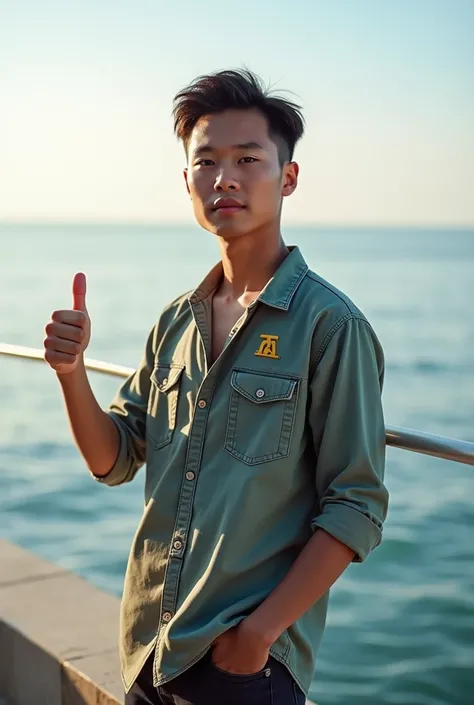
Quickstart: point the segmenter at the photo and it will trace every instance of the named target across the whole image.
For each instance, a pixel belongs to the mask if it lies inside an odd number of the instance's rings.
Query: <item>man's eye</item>
[[[244,157],[240,160],[238,161],[242,161],[245,163],[252,163],[258,161],[256,158],[248,156],[249,157]]]
[[[208,166],[213,165],[213,161],[209,159],[203,159],[196,162],[197,167],[198,166]]]

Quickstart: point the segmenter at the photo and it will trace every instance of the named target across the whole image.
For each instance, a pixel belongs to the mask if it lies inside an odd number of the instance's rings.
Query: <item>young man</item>
[[[145,509],[130,552],[122,604],[120,656],[127,704],[173,703],[183,705],[291,705],[304,703],[314,673],[316,653],[323,633],[330,588],[352,561],[361,562],[379,542],[388,506],[384,481],[385,430],[381,401],[383,352],[371,326],[349,298],[309,269],[299,249],[285,246],[280,229],[281,202],[296,189],[299,171],[292,154],[303,131],[303,119],[297,105],[268,94],[254,75],[245,71],[224,71],[197,79],[174,98],[175,129],[186,151],[185,181],[198,223],[217,237],[221,260],[194,291],[169,304],[150,333],[140,367],[123,385],[108,411],[101,410],[88,383],[82,357],[90,339],[90,323],[86,308],[84,275],[75,275],[73,310],[55,312],[46,327],[45,358],[59,375],[75,440],[94,478],[111,486],[132,480],[139,468],[146,462]]]

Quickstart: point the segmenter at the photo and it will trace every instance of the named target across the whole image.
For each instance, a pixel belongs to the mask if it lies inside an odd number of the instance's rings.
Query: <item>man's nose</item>
[[[238,191],[240,188],[239,182],[231,172],[230,170],[222,169],[218,175],[215,182],[214,190],[218,192],[227,191]]]

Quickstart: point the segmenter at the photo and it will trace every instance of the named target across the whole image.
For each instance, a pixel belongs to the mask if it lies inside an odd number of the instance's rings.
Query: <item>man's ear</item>
[[[190,191],[188,183],[188,169],[186,168],[183,169],[183,174],[186,186],[187,191],[190,196]]]
[[[284,167],[284,176],[282,186],[282,195],[283,197],[291,195],[297,187],[298,181],[299,169],[299,165],[295,162],[288,162]]]

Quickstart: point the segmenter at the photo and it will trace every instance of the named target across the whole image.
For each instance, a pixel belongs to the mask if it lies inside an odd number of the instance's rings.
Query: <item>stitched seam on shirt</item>
[[[177,567],[177,577],[173,591],[173,605],[172,610],[175,611],[179,586],[181,572],[184,559],[184,550],[183,548],[180,556],[171,556],[168,561],[164,583],[165,586],[170,559],[176,557],[180,561]],[[210,401],[209,403],[206,418],[204,432],[199,440],[199,452],[198,456],[199,460],[198,472],[200,473],[203,450],[205,439],[205,432],[208,421]],[[178,505],[178,510],[180,506],[186,485],[183,476]],[[193,508],[196,491],[197,479],[197,475],[192,489],[191,502],[191,508]],[[186,538],[186,542],[188,539],[188,534],[192,519],[192,511],[187,519]],[[212,400],[217,381],[217,374],[209,394],[209,400]],[[188,447],[185,465],[187,467],[191,443],[188,443]],[[178,514],[177,512],[173,529],[173,537],[176,529]]]
[[[125,673],[123,669],[121,669],[121,676],[123,680],[126,690],[128,691],[136,680],[142,669],[146,661],[156,647],[157,642],[158,638],[158,633],[154,638],[152,642],[151,648],[147,651],[145,657],[138,667],[134,672],[130,680],[125,679]],[[152,666],[152,670],[154,673],[154,669]]]
[[[376,517],[371,516],[370,514],[366,512],[361,510],[358,506],[354,506],[351,502],[338,499],[329,499],[325,501],[324,505],[332,506],[337,505],[344,506],[360,514],[373,524],[374,527],[382,533],[383,529],[383,523],[377,523]],[[313,518],[312,523],[316,522],[319,518],[323,516],[324,512],[323,510],[320,514]]]
[[[236,393],[236,408],[232,434],[226,432],[224,449],[232,455],[249,465],[253,465],[286,457],[289,453],[290,441],[288,444],[288,448],[284,451],[277,450],[277,452],[254,457],[249,456],[237,450],[235,444],[236,431],[238,427],[238,422],[239,408],[241,401],[241,397]],[[291,433],[293,432],[294,425],[296,414],[296,402],[293,402],[295,408],[293,410],[293,419]],[[228,419],[227,430],[229,427],[229,415]],[[232,394],[231,396],[230,405],[232,404]],[[280,437],[279,446],[281,439],[281,430],[280,433]]]
[[[290,404],[285,404],[285,406],[292,406],[290,413],[292,414],[292,419],[290,431],[288,435],[288,441],[285,455],[288,455],[290,447],[293,434],[296,417],[297,406],[299,391],[299,385],[295,384],[294,392],[295,398],[290,398]],[[280,439],[279,450],[280,447],[285,418],[285,413],[287,410],[286,408],[283,417],[282,425],[280,432]],[[284,450],[279,452],[285,452]]]
[[[322,342],[319,348],[316,353],[314,358],[311,363],[313,365],[318,363],[333,336],[337,331],[345,322],[353,317],[352,314],[345,314],[347,315],[338,320],[328,332]]]
[[[284,665],[288,667],[290,673],[296,682],[300,687],[303,693],[307,693],[306,692],[301,682],[296,676],[293,671],[293,670],[290,665],[285,658],[280,655],[275,653],[270,649],[270,652],[273,657],[278,661]]]
[[[147,432],[147,433],[154,446],[155,450],[158,450],[169,444],[171,441],[174,429],[168,427],[168,432],[166,437],[160,440],[156,439],[152,433],[151,427]],[[171,403],[171,416],[173,419],[177,407],[178,395],[175,393]],[[169,396],[167,395],[168,406],[170,406]],[[159,399],[160,392],[158,390],[156,393]],[[158,419],[158,413],[156,417],[153,417],[156,422]],[[158,411],[158,405],[156,410]],[[169,420],[169,414],[168,416],[168,422]],[[179,389],[178,392],[179,395]]]
[[[157,638],[159,637],[160,633],[163,628],[162,622],[162,618],[164,606],[163,601],[164,603],[165,588],[168,576],[170,565],[170,550],[168,553],[168,557],[166,561],[166,565],[165,572],[162,585],[162,590],[160,603],[159,616],[159,622],[157,626],[158,631],[157,634]],[[174,534],[174,527],[173,532]]]
[[[171,609],[173,613],[175,612],[179,587],[181,572],[184,559],[184,548],[181,549],[181,555],[177,556],[172,553],[172,549],[171,547],[167,565],[167,569],[172,559],[177,558],[179,562],[177,566],[176,578],[174,586],[172,587],[173,593]],[[187,544],[189,538],[189,529],[192,517],[192,509],[194,505],[194,500],[196,491],[197,477],[197,473],[191,491],[190,506],[191,504],[191,513],[186,520],[186,531],[185,536]],[[174,523],[172,536],[174,537],[177,532],[177,524],[179,513],[179,509],[181,505],[184,491],[186,487],[185,476],[185,472],[183,475],[177,510]],[[203,444],[201,440],[199,452],[199,458],[203,457],[201,451]],[[199,461],[199,471],[201,464]],[[166,584],[166,574],[164,584]]]
[[[231,447],[230,436],[230,422],[231,408],[230,406],[232,402],[230,397],[227,413],[227,415],[226,430],[224,440],[224,449]]]
[[[317,365],[329,344],[331,340],[337,331],[341,327],[349,320],[359,320],[367,323],[366,319],[356,314],[351,313],[345,316],[337,321],[326,335],[310,364],[311,365]]]
[[[160,619],[163,608],[163,600],[165,593],[165,589],[167,582],[171,561],[175,556],[171,554],[172,549],[171,547],[168,555],[163,583],[163,588],[161,602]],[[182,480],[177,510],[176,513],[172,533],[172,537],[175,535],[177,526],[178,512],[181,502],[185,483],[184,481],[185,473]],[[176,583],[173,588],[172,607],[169,609],[174,612],[175,609],[177,592],[178,588],[182,562],[182,559],[181,564],[178,568],[178,573]],[[188,443],[185,465],[184,467],[187,467],[191,443]],[[197,480],[197,473],[196,475],[194,485],[192,489],[192,498],[194,501],[195,488]],[[162,629],[160,625],[158,629]]]
[[[263,462],[266,462],[279,459],[286,457],[289,453],[288,452],[284,453],[278,452],[255,457],[251,457],[244,454],[234,449],[230,450],[229,448],[226,448],[227,452],[249,465],[259,464]]]
[[[179,675],[187,671],[209,651],[211,647],[210,644],[204,651],[199,654],[190,662],[188,664],[172,674],[171,676],[165,676],[160,680],[157,681],[156,686],[153,687],[158,687],[166,683],[170,680],[175,678]]]
[[[207,321],[207,317],[205,308],[204,299],[201,303],[201,310],[196,313],[196,319],[198,323],[198,329],[203,341],[206,358],[210,352],[211,354],[212,343],[211,334],[207,326],[205,325]]]
[[[234,406],[233,400],[234,390],[232,390],[229,401],[227,416],[226,433],[224,441],[224,448],[230,452],[233,450],[234,444],[236,420],[236,414],[238,410],[238,397]]]
[[[232,448],[234,452],[239,452],[237,451],[236,450],[236,440],[238,428],[239,408],[240,408],[241,400],[240,396],[237,394],[235,398],[235,421],[233,431],[233,437]]]
[[[271,460],[275,454],[268,454],[254,458],[251,457],[239,452],[236,448],[235,442],[236,438],[236,434],[238,427],[238,419],[239,407],[241,402],[241,398],[237,393],[236,406],[236,412],[234,430],[234,441],[232,445],[232,451],[228,451],[245,462],[249,465],[258,464],[258,459],[266,459]],[[278,452],[278,458],[280,455]]]
[[[272,396],[265,397],[265,401],[256,399],[257,401],[242,387],[235,381],[234,383],[237,390],[241,392],[244,397],[253,402],[259,404],[265,403],[274,400],[290,400],[292,397],[292,392],[286,392],[287,396],[282,396],[281,394],[277,394]],[[295,382],[298,380],[291,380],[291,382]],[[293,390],[294,392],[295,385],[293,385]]]
[[[343,296],[343,295],[329,285],[325,283],[312,271],[308,271],[308,277],[327,290],[331,292],[331,293],[342,301],[351,314],[358,316],[357,312],[352,309],[348,302]],[[352,305],[355,309],[356,308],[353,303]]]
[[[292,678],[292,687],[293,691],[294,705],[298,705],[298,697],[299,693],[297,691],[297,687],[298,685],[295,679],[296,678]],[[304,691],[302,691],[303,693],[304,695]],[[306,699],[305,697],[305,701],[306,703]]]
[[[178,562],[176,570],[176,578],[175,585],[173,589],[172,610],[174,616],[176,609],[177,598],[180,580],[181,573],[184,557],[184,548],[181,549],[181,555],[172,554],[173,546],[170,550],[169,560],[176,558]],[[173,533],[173,537],[178,534],[175,530]],[[186,537],[188,533],[186,530]]]
[[[283,301],[285,305],[289,304],[297,289],[303,279],[306,275],[309,269],[307,265],[305,265],[302,271],[289,291],[286,297]]]
[[[284,653],[284,657],[286,663],[287,662],[289,653],[290,652],[291,642],[288,630],[285,630],[285,632],[287,643],[287,647]]]
[[[265,300],[265,294],[260,300],[262,303],[279,308],[283,308],[288,309],[288,305],[295,293],[301,282],[306,275],[309,270],[308,264],[305,264],[302,269],[302,270],[289,289],[287,293],[283,299],[281,297],[276,301]]]
[[[146,430],[147,435],[153,444],[155,450],[159,450],[170,443],[175,429],[177,408],[181,385],[181,373],[172,386],[165,390],[160,391],[155,381],[154,383],[154,393],[159,401],[160,394],[166,394],[169,409],[174,426],[169,428],[167,436],[161,440],[155,439],[151,428]],[[184,365],[172,363],[169,365],[160,365],[169,369],[178,368],[182,371],[185,367]],[[151,416],[150,411],[152,397],[150,393],[148,404],[147,415]],[[168,413],[168,420],[170,420],[170,416]],[[158,420],[158,413],[155,419]],[[158,411],[158,402],[157,409]]]
[[[237,367],[239,368],[234,368],[233,372],[247,372],[253,374],[255,377],[260,376],[272,378],[290,379],[294,381],[298,381],[301,379],[307,379],[299,374],[289,373],[280,373],[274,372],[256,371],[255,369],[243,367]]]

